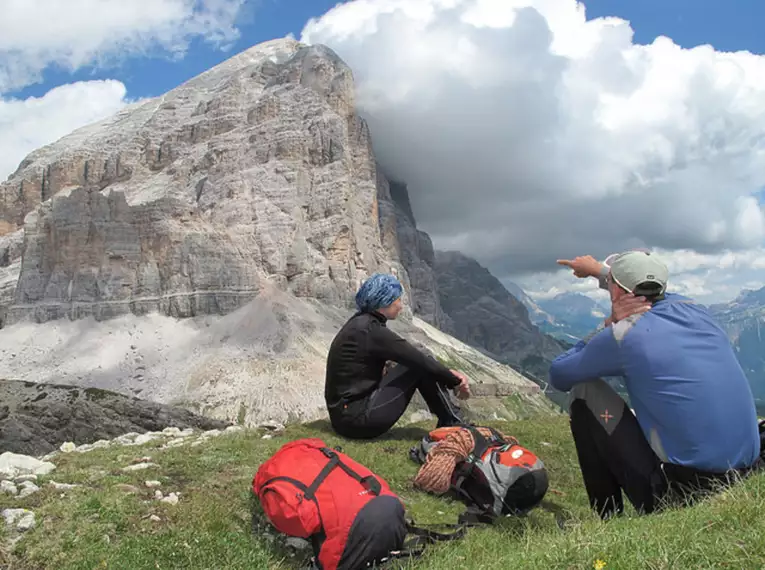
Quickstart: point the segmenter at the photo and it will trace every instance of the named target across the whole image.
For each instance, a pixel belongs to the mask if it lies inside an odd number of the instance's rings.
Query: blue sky
[[[82,80],[118,78],[128,87],[128,97],[134,98],[159,95],[237,53],[255,44],[292,33],[297,37],[310,17],[318,17],[336,5],[336,1],[318,0],[248,0],[248,4],[241,14],[238,25],[242,37],[228,51],[222,52],[197,39],[193,40],[185,58],[175,61],[162,57],[137,57],[123,62],[116,68],[85,68],[73,73],[50,67],[44,74],[44,81],[4,95],[17,98],[38,97],[57,85]],[[759,54],[765,54],[765,34],[762,30],[762,24],[765,20],[765,2],[757,0],[635,0],[589,0],[585,3],[588,18],[616,16],[629,20],[634,31],[636,43],[649,43],[659,35],[670,36],[677,44],[687,48],[710,43],[719,51],[747,50]]]
[[[746,50],[760,54],[765,53],[765,35],[762,30],[762,23],[765,19],[765,3],[758,0],[590,0],[585,3],[588,17],[618,16],[631,22],[637,43],[649,43],[658,35],[670,36],[678,45],[688,48],[710,43],[719,51],[733,51]]]

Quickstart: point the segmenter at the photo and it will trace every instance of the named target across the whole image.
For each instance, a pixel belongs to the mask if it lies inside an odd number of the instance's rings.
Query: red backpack
[[[541,503],[548,490],[548,475],[543,462],[532,452],[519,444],[515,438],[505,436],[492,428],[480,427],[488,436],[481,433],[478,426],[456,426],[435,429],[425,436],[418,446],[411,448],[410,457],[422,466],[415,481],[415,486],[426,490],[437,483],[446,488],[468,505],[468,510],[459,518],[463,522],[492,522],[497,516],[525,514]],[[442,473],[438,465],[430,465],[429,459],[435,463],[435,449],[442,443],[453,448],[443,454],[455,457],[453,470]],[[457,437],[462,443],[466,439],[456,432],[464,430],[469,432],[474,443],[472,448],[458,450],[464,454],[457,457]]]
[[[252,487],[268,519],[278,531],[290,536],[309,539],[313,547],[315,567],[324,570],[354,570],[395,557],[416,555],[420,552],[404,550],[412,546],[412,542],[404,542],[409,532],[419,537],[415,544],[462,537],[464,528],[450,535],[441,534],[415,527],[406,521],[404,507],[397,495],[392,492],[386,481],[338,450],[331,449],[320,439],[310,438],[290,442],[282,446],[274,455],[261,465],[253,479]]]

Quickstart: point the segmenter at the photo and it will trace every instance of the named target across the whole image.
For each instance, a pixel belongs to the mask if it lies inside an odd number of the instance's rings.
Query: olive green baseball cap
[[[663,294],[666,290],[669,273],[666,264],[654,253],[644,250],[634,250],[608,256],[604,263],[609,269],[613,281],[629,292],[637,295],[644,294]]]

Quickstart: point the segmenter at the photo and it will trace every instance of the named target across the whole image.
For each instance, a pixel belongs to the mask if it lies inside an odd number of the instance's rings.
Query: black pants
[[[639,513],[649,514],[669,504],[690,503],[698,498],[732,483],[740,476],[745,476],[751,469],[717,473],[710,473],[662,461],[644,435],[636,418],[622,398],[603,380],[578,385],[572,390],[570,409],[570,425],[585,486],[591,507],[604,519],[623,512],[622,491]]]
[[[455,425],[463,423],[459,408],[452,402],[446,389],[433,376],[398,365],[384,375],[377,389],[367,398],[348,403],[346,407],[330,414],[334,430],[345,437],[357,439],[369,439],[377,437],[388,431],[400,418],[404,413],[416,391],[420,392],[429,409],[438,419],[438,427]]]

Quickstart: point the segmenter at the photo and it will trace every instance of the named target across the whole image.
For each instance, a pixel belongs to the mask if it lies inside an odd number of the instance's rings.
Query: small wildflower
[[[598,559],[594,562],[593,566],[594,570],[602,570],[604,569],[606,565],[605,561]]]

